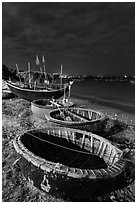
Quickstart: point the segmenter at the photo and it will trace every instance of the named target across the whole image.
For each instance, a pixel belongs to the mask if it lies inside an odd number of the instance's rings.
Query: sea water
[[[130,83],[129,81],[107,81],[103,80],[97,81],[90,79],[86,79],[82,81],[75,81],[73,86],[72,87],[71,92],[71,96],[87,100],[91,102],[101,104],[107,106],[124,110],[124,111],[134,113],[135,111],[135,85]]]

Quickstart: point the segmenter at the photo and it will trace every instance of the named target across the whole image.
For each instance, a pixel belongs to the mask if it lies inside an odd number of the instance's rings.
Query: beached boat
[[[2,80],[2,90],[7,90],[8,88],[6,81],[3,79]]]
[[[34,115],[35,116],[41,119],[45,120],[45,115],[48,115],[50,111],[54,108],[54,109],[58,107],[60,107],[60,108],[64,106],[66,107],[67,105],[67,107],[74,106],[74,103],[71,101],[67,101],[65,102],[60,99],[56,100],[57,101],[53,100],[55,101],[48,99],[43,99],[39,100],[36,100],[31,102],[31,108],[32,112]]]
[[[2,79],[2,99],[8,99],[16,97],[15,96],[9,89],[5,80]]]
[[[85,130],[91,131],[98,134],[103,132],[101,131],[103,131],[107,121],[107,119],[104,114],[98,111],[92,110],[92,109],[76,107],[70,108],[59,108],[58,106],[58,109],[51,110],[49,114],[45,115],[45,118],[49,121],[59,125],[64,126],[76,128],[80,129]]]
[[[16,64],[17,71],[17,75],[19,80],[19,82],[14,83],[11,81],[6,81],[9,88],[13,93],[19,97],[24,99],[28,101],[32,101],[40,99],[50,99],[52,98],[57,99],[64,95],[64,93],[65,93],[69,91],[71,86],[73,83],[73,81],[69,81],[68,83],[63,83],[62,80],[62,64],[61,67],[61,71],[58,75],[59,82],[57,84],[55,81],[53,75],[55,74],[50,74],[45,71],[46,67],[45,62],[45,58],[43,54],[42,58],[42,62],[39,61],[38,55],[36,55],[36,63],[39,67],[40,71],[31,71],[31,65],[29,61],[28,64],[28,71],[21,71],[20,73],[18,65]],[[44,71],[42,71],[42,64],[43,66]]]
[[[34,116],[39,118],[45,120],[45,115],[48,115],[49,113],[52,109],[58,107],[56,106],[52,103],[51,104],[51,100],[49,99],[42,99],[40,100],[35,100],[31,102],[31,110]],[[58,104],[58,106],[62,107],[61,106],[61,105]]]
[[[4,89],[6,90],[2,90],[2,99],[10,99],[15,97],[15,96],[10,90]]]
[[[67,199],[78,199],[82,198],[87,199],[91,197],[107,193],[117,189],[120,189],[125,183],[124,173],[125,169],[125,162],[123,158],[123,152],[119,149],[113,145],[107,140],[99,136],[92,133],[75,129],[66,128],[62,127],[49,127],[39,130],[32,130],[16,137],[13,143],[16,150],[18,154],[19,159],[17,161],[25,176],[34,186],[53,195]]]
[[[32,86],[30,89],[30,87],[24,84],[22,84],[22,86],[19,84],[8,81],[7,80],[7,84],[9,88],[13,93],[19,97],[24,99],[28,101],[32,101],[38,99],[47,99],[52,98],[57,99],[64,95],[64,88],[66,92],[70,89],[69,88],[70,84],[69,83],[65,84],[52,84],[46,85],[43,87],[38,87],[34,89]]]

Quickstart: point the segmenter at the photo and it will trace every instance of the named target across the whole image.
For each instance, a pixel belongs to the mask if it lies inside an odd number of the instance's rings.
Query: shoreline
[[[102,112],[106,115],[108,115],[112,118],[114,119],[118,119],[118,120],[127,124],[130,126],[135,126],[135,111],[131,112],[128,112],[126,108],[126,111],[123,107],[121,110],[117,104],[115,107],[109,106],[100,102],[101,103],[90,101],[91,100],[86,100],[82,98],[74,97],[73,96],[72,101],[74,100],[74,102],[80,106],[83,106],[81,105],[88,107],[92,109],[98,110]]]
[[[119,102],[115,102],[108,100],[99,99],[95,97],[91,98],[86,97],[77,95],[75,94],[73,94],[72,98],[76,98],[80,100],[89,101],[90,103],[97,104],[97,105],[106,107],[114,109],[121,111],[127,112],[128,113],[135,114],[135,105],[126,103]]]

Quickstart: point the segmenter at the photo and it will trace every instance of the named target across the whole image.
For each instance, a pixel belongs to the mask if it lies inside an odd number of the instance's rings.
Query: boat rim
[[[71,125],[71,124],[75,124],[73,125],[78,124],[84,124],[82,125],[87,124],[91,124],[92,121],[92,123],[101,121],[105,120],[106,117],[104,113],[103,115],[103,113],[89,108],[84,108],[76,107],[72,108],[74,107],[71,108],[71,107],[67,109],[76,109],[89,110],[93,111],[99,114],[100,115],[102,116],[98,119],[96,119],[89,121],[84,122],[86,121],[75,121],[77,122],[73,121],[65,121],[61,120],[51,117],[51,114],[55,111],[59,111],[59,109],[61,110],[65,108],[61,107],[61,108],[57,109],[57,108],[50,111],[49,113],[49,120],[54,121],[52,122],[56,122],[56,121],[63,124],[67,123]],[[45,115],[45,118],[47,118],[48,116]]]
[[[47,160],[41,157],[36,155],[25,147],[25,146],[21,141],[21,137],[26,133],[37,131],[37,129],[32,129],[22,134],[17,135],[13,141],[13,145],[19,155],[23,156],[26,160],[30,162],[35,166],[42,169],[43,170],[48,172],[52,172],[51,171],[63,174],[67,174],[69,177],[78,178],[86,178],[84,177],[91,179],[99,179],[114,177],[120,174],[123,170],[125,166],[125,162],[123,158],[123,151],[119,149],[108,140],[104,138],[103,139],[106,143],[108,143],[114,147],[117,152],[116,154],[121,153],[119,160],[114,163],[115,164],[109,165],[107,164],[108,167],[107,168],[97,169],[89,169],[87,170],[78,168],[70,167],[67,166],[62,164],[50,161]],[[52,128],[53,127],[49,127],[46,129],[54,129],[59,130],[61,129],[69,131],[70,130],[74,132],[78,132],[90,135],[92,135],[98,138],[102,139],[103,138],[101,136],[85,131],[80,130],[76,129],[60,127],[56,127]],[[114,170],[112,170],[112,169],[114,165]],[[39,131],[41,130],[43,129],[39,129]],[[120,165],[119,163],[120,161]]]
[[[36,99],[38,100],[34,100],[31,102],[31,106],[37,107],[40,108],[46,108],[46,106],[50,107],[51,106],[50,101],[50,99]],[[49,102],[49,104],[42,105],[40,104],[35,103],[38,101],[42,101],[43,100]]]
[[[35,107],[42,108],[50,107],[51,106],[52,108],[52,103],[50,101],[52,101],[52,99],[36,99],[38,100],[33,100],[31,103],[31,105]],[[61,104],[59,99],[55,102],[61,107],[59,108],[63,108],[63,105]],[[39,101],[45,101],[46,102],[47,100],[47,105],[46,103],[42,105],[37,103]],[[74,105],[74,102],[70,101],[69,103],[73,105]],[[64,106],[67,107],[67,106],[68,105]],[[56,109],[55,107],[54,109]],[[49,102],[49,105],[48,103]]]

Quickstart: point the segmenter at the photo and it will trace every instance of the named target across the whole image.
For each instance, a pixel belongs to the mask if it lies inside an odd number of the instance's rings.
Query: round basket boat
[[[73,102],[69,101],[67,103],[67,101],[63,103],[63,101],[61,100],[53,101],[49,99],[38,99],[40,100],[35,100],[31,102],[31,108],[32,112],[34,115],[35,116],[41,119],[45,120],[45,115],[48,115],[50,111],[54,108],[54,109],[58,107],[56,106],[61,107],[66,106],[66,107],[75,105],[74,104]]]
[[[34,116],[35,116],[41,119],[45,120],[45,115],[49,114],[50,111],[54,108],[55,108],[54,103],[53,105],[50,101],[52,100],[48,99],[42,99],[38,100],[35,100],[31,102],[31,110]]]
[[[13,143],[19,157],[18,163],[23,172],[25,176],[34,186],[55,196],[67,199],[79,199],[84,198],[84,199],[98,195],[104,194],[120,188],[124,186],[124,180],[125,162],[123,159],[123,152],[114,146],[107,140],[103,138],[92,133],[80,130],[61,127],[52,127],[40,130],[32,130],[22,135],[16,137]]]
[[[96,134],[100,134],[103,131],[107,121],[107,119],[103,113],[91,109],[76,107],[72,108],[60,108],[52,110],[51,110],[49,114],[45,115],[45,118],[49,121],[59,125],[73,128],[90,131]]]

